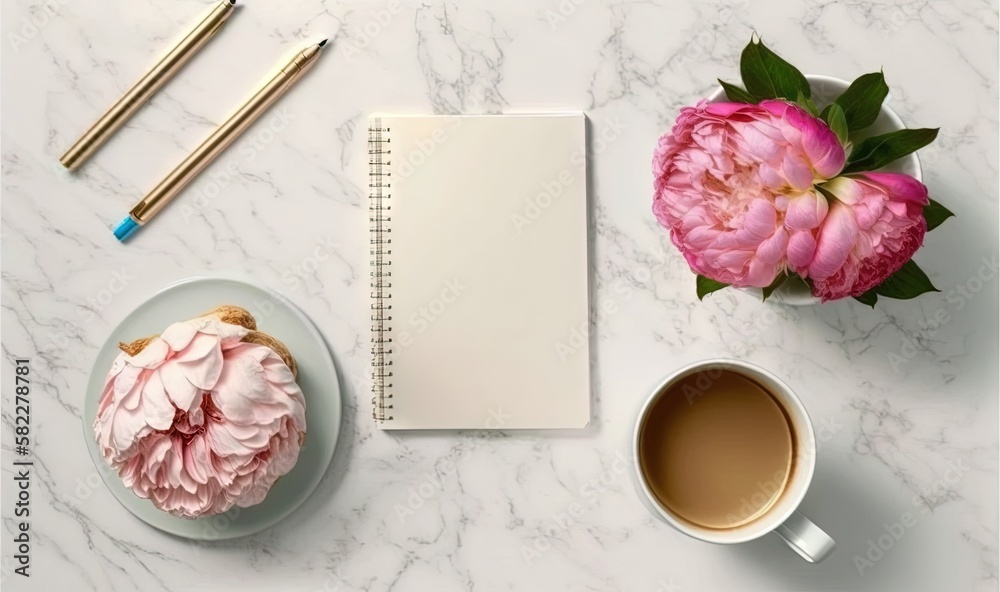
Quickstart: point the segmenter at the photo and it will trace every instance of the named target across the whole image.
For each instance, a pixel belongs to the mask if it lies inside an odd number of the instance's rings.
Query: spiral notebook
[[[585,119],[582,113],[476,116],[374,116],[369,120],[369,154],[373,418],[382,429],[484,429],[581,428],[590,420],[588,321],[588,265]]]

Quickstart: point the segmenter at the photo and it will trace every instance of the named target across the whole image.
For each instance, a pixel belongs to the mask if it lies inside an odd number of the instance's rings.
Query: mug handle
[[[798,511],[795,511],[787,520],[776,528],[775,532],[796,552],[802,557],[811,563],[818,563],[830,555],[836,549],[836,543],[831,537]]]

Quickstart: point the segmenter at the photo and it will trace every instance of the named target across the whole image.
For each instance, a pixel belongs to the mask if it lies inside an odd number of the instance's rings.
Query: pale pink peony
[[[834,197],[827,216],[811,244],[807,241],[789,245],[788,256],[790,266],[803,277],[812,278],[813,294],[824,301],[860,295],[877,286],[902,267],[922,244],[927,228],[922,209],[929,203],[927,187],[908,175],[889,173],[864,173],[836,178],[822,185],[823,189]]]
[[[244,508],[260,503],[277,478],[289,472],[296,462],[306,429],[304,399],[291,370],[274,351],[266,346],[239,341],[250,331],[211,316],[173,324],[135,356],[120,353],[108,374],[94,427],[102,454],[136,495],[150,500],[156,507],[178,516],[195,517],[221,513],[236,505]]]
[[[653,210],[660,223],[670,230],[671,238],[694,272],[733,286],[766,287],[787,267],[786,253],[791,241],[803,242],[815,232],[827,214],[827,201],[813,186],[836,176],[845,164],[845,153],[837,137],[825,124],[794,104],[770,99],[757,105],[738,103],[701,103],[682,109],[671,132],[660,138],[653,161],[655,195]]]

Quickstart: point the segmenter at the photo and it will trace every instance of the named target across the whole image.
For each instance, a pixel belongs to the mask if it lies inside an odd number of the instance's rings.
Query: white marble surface
[[[76,176],[61,171],[56,158],[207,5],[201,0],[5,0],[2,15],[3,288],[3,585],[5,590],[525,590],[720,591],[743,590],[987,591],[998,589],[998,439],[997,118],[997,10],[995,2],[935,0],[903,2],[747,2],[552,0],[533,2],[405,2],[391,15],[383,1],[248,0],[209,47]],[[363,377],[368,360],[365,114],[376,109],[445,112],[493,112],[542,108],[584,108],[592,123],[593,268],[595,291],[592,364],[597,392],[591,429],[567,434],[391,434],[373,429]],[[691,277],[651,215],[651,147],[682,106],[711,91],[716,76],[736,80],[738,55],[753,30],[805,71],[848,78],[883,66],[892,88],[892,104],[911,126],[941,126],[940,140],[922,153],[930,192],[959,215],[931,234],[917,260],[943,292],[913,301],[888,301],[872,310],[852,301],[796,310],[763,304],[731,291],[697,302]],[[326,335],[345,379],[345,419],[338,454],[319,490],[287,522],[249,539],[198,547],[151,529],[128,514],[102,486],[84,447],[80,416],[85,382],[97,349],[122,317],[160,287],[187,276],[216,272],[246,276],[287,296],[309,313]],[[818,426],[821,443],[816,478],[802,509],[836,538],[840,548],[826,563],[809,566],[773,536],[733,548],[698,543],[673,531],[644,510],[621,467],[638,403],[661,377],[688,361],[725,355],[757,362],[785,378],[801,395]],[[124,247],[113,240],[109,226],[217,124],[282,54],[327,34],[336,40],[316,68],[250,135],[259,143],[232,150],[164,214]],[[35,380],[32,578],[12,575],[12,361],[14,356],[31,357]],[[861,575],[855,562],[907,512],[916,522]],[[572,525],[555,523],[576,502],[585,510]],[[230,181],[218,177],[229,162],[239,171]],[[416,511],[401,520],[398,509],[412,503]]]

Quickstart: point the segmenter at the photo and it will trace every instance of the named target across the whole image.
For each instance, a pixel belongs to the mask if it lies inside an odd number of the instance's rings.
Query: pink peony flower
[[[927,228],[922,209],[929,203],[927,187],[910,176],[891,173],[865,173],[835,178],[821,186],[824,190],[835,197],[813,243],[806,239],[789,243],[788,256],[791,267],[803,277],[811,278],[814,295],[825,301],[852,296],[859,296],[877,286],[902,267],[922,244]]]
[[[277,478],[289,472],[296,462],[306,429],[304,399],[290,369],[274,351],[264,346],[240,341],[250,331],[211,316],[173,324],[135,356],[120,353],[108,374],[93,429],[104,458],[139,497],[149,499],[157,507],[178,516],[193,517],[222,513],[235,505],[246,507],[260,503]]]
[[[836,176],[844,166],[846,156],[838,138],[825,124],[792,103],[770,99],[757,105],[738,103],[705,103],[682,109],[671,132],[660,138],[653,161],[655,195],[653,210],[660,223],[670,230],[671,238],[694,272],[733,286],[766,287],[787,267],[786,251],[793,242],[801,249],[827,216],[827,201],[813,186]]]

